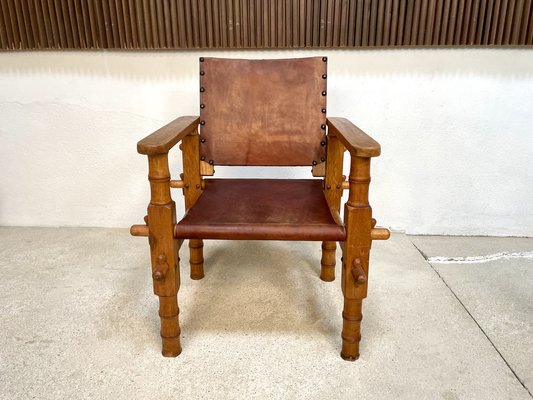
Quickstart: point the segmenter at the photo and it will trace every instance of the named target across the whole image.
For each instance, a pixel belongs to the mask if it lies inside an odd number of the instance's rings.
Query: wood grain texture
[[[333,48],[415,46],[452,46],[456,45],[479,46],[495,45],[504,46],[531,46],[532,17],[530,0],[290,0],[266,0],[261,2],[248,0],[46,0],[2,0],[0,4],[0,49],[11,50],[40,49],[186,49],[209,48],[291,48],[324,47]]]
[[[148,136],[137,143],[137,150],[140,154],[153,155],[166,153],[177,143],[197,128],[199,121],[199,117],[193,116],[184,116],[176,119]]]
[[[187,211],[197,202],[201,195],[203,190],[202,180],[200,168],[200,141],[197,128],[190,134],[184,137],[181,147],[183,155],[183,191],[185,199],[185,207]],[[192,239],[189,241],[190,263],[190,278],[196,280],[204,278],[203,261],[203,241],[200,239]]]
[[[344,118],[334,117],[329,117],[327,120],[327,124],[330,131],[338,138],[352,155],[363,157],[372,157],[379,156],[381,151],[380,144],[348,120]]]
[[[200,161],[200,174],[203,176],[213,176],[215,172],[214,167],[214,166],[204,161]]]
[[[328,203],[329,207],[340,211],[340,206],[343,189],[342,187],[343,179],[343,162],[345,147],[335,134],[334,130],[329,130],[327,137],[327,149],[326,170],[324,188],[324,193]]]
[[[183,137],[183,140],[181,145],[183,165],[183,186],[185,201],[185,209],[188,210],[194,205],[202,193],[202,181],[200,173],[200,144],[197,126],[194,126],[193,130]]]
[[[340,206],[343,189],[342,188],[343,175],[342,177],[344,147],[335,135],[330,131],[327,136],[327,140],[323,143],[327,148],[327,154],[325,166],[326,167],[324,185],[324,194],[329,207],[333,215],[340,213]],[[336,246],[334,242],[323,242],[322,247],[321,272],[320,278],[325,281],[333,281],[335,278],[335,264]]]

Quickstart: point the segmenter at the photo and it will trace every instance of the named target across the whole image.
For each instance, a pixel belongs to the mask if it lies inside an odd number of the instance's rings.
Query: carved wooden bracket
[[[326,173],[326,164],[325,162],[321,162],[317,164],[312,166],[312,176],[315,177],[325,177]]]
[[[214,166],[204,161],[200,161],[200,174],[203,176],[213,176],[215,172],[214,167]]]

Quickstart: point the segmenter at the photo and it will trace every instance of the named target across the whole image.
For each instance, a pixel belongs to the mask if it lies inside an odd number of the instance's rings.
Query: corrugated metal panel
[[[336,48],[409,46],[498,45],[533,45],[533,0],[206,0],[0,0],[0,49],[176,49],[199,48],[288,48],[321,47]]]

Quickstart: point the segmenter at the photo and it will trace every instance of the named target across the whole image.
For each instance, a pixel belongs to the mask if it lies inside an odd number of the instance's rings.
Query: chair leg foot
[[[177,302],[177,295],[171,296],[159,296],[160,306],[159,312],[161,323],[162,353],[164,357],[176,357],[181,353],[180,336],[179,317],[178,319],[179,310]]]
[[[203,265],[204,261],[203,256],[203,240],[199,239],[189,239],[190,259],[190,268],[191,266],[190,275],[191,279],[196,280],[201,280],[204,276],[204,270]]]
[[[362,299],[350,299],[344,298],[344,309],[342,315],[343,319],[342,340],[342,347],[341,356],[344,360],[351,361],[356,361],[359,357],[359,346],[361,338],[360,331],[360,326],[362,318]]]
[[[327,282],[335,281],[335,269],[336,243],[334,242],[323,241],[322,244],[321,272],[320,279]]]
[[[352,362],[357,360],[359,359],[359,355],[353,357],[351,356],[347,356],[345,355],[341,352],[340,354],[343,359],[343,360]]]
[[[162,355],[165,357],[176,357],[181,354],[182,349],[180,343],[179,338],[162,338]]]

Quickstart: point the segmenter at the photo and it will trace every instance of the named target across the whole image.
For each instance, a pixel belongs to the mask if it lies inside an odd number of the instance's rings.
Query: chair
[[[131,235],[148,237],[151,251],[153,286],[160,303],[162,350],[163,356],[177,356],[181,353],[177,297],[180,281],[178,252],[184,240],[189,239],[191,279],[203,278],[203,239],[301,240],[322,242],[321,280],[334,281],[336,242],[340,242],[343,258],[341,285],[344,301],[341,356],[346,360],[357,360],[359,351],[362,299],[366,298],[369,255],[372,240],[389,238],[389,230],[376,228],[368,198],[370,175],[370,159],[380,154],[380,145],[345,118],[326,118],[327,78],[327,57],[281,60],[246,60],[211,58],[200,58],[200,116],[180,117],[142,140],[137,145],[138,152],[148,156],[151,199],[144,225],[131,226]],[[312,166],[313,179],[203,179],[213,175],[215,165],[248,166]],[[168,151],[179,142],[183,155],[183,173],[180,180],[171,180],[168,165]],[[183,188],[186,214],[177,224],[175,206],[170,193],[171,188]],[[350,151],[351,165],[348,181],[342,174],[344,150]],[[349,198],[344,209],[344,223],[339,216],[341,197],[344,189],[349,189]]]

